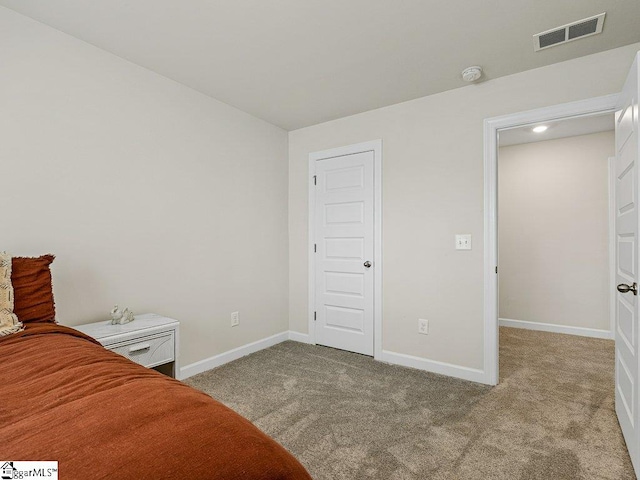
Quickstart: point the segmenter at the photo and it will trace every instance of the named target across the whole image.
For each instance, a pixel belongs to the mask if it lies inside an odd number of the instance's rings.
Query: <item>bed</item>
[[[60,479],[167,479],[282,480],[311,478],[299,462],[282,447],[241,416],[205,394],[152,370],[147,369],[105,349],[92,339],[73,329],[49,322],[25,324],[24,330],[0,338],[0,434],[3,460],[58,460]]]

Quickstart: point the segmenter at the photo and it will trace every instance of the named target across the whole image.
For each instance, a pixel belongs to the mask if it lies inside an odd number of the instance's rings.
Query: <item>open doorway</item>
[[[499,320],[498,342],[500,381],[503,387],[518,392],[513,398],[524,406],[525,418],[549,419],[542,405],[550,406],[558,439],[575,441],[563,454],[565,458],[576,456],[590,440],[580,433],[594,427],[594,417],[614,410],[619,376],[615,345],[616,302],[636,302],[632,295],[619,299],[615,295],[617,279],[616,243],[626,239],[621,218],[632,208],[626,199],[633,186],[624,183],[627,171],[633,171],[633,165],[615,160],[620,141],[616,142],[614,113],[532,123],[497,131],[497,248],[498,270],[497,309]],[[625,454],[622,431],[614,415],[603,415],[609,419],[598,430],[598,441],[609,447],[623,445],[612,455],[622,459],[615,478],[632,478],[631,463]]]
[[[637,240],[640,236],[640,223],[638,214],[640,146],[640,123],[638,119],[638,99],[640,95],[640,53],[635,58],[623,87],[620,93],[486,119],[484,123],[485,233],[484,251],[485,255],[484,283],[485,287],[484,322],[484,371],[485,383],[496,386],[499,376],[499,335],[498,318],[499,314],[498,213],[498,137],[501,130],[566,119],[611,113],[615,113],[615,174],[611,176],[615,212],[612,230],[615,234],[615,279],[610,287],[615,287],[615,323],[614,359],[616,372],[610,378],[614,383],[615,400],[609,408],[615,408],[616,416],[635,471],[640,476],[640,439],[639,376],[638,359],[640,355],[638,323],[640,304],[637,300],[640,266]],[[564,387],[565,380],[571,377],[564,376],[550,392]],[[586,338],[541,332],[563,338]],[[605,340],[587,338],[590,341],[609,342]],[[561,353],[558,357],[560,361],[568,356]],[[592,362],[594,369],[600,365]],[[552,365],[543,365],[548,369]]]
[[[613,291],[611,278],[613,271],[610,171],[615,150],[614,113],[576,117],[500,130],[498,136],[498,258],[500,269],[498,291],[499,326],[600,338],[612,339],[614,318],[611,314]]]
[[[619,109],[620,95],[610,95],[557,105],[486,119],[484,123],[484,212],[485,216],[484,255],[485,268],[484,273],[484,383],[497,386],[499,379],[499,341],[498,248],[498,142],[499,132],[526,126],[533,127],[540,124],[575,118],[613,114]],[[618,129],[618,123],[616,123],[616,133]]]

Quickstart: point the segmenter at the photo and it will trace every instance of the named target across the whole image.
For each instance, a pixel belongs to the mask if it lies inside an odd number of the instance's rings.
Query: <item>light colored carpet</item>
[[[206,392],[248,418],[292,452],[306,466],[315,480],[404,479],[534,479],[557,480],[600,479],[622,480],[635,478],[614,411],[614,353],[612,341],[506,328],[500,328],[500,384],[494,388],[377,362],[368,357],[323,347],[306,345],[289,341],[188,379],[186,383]]]

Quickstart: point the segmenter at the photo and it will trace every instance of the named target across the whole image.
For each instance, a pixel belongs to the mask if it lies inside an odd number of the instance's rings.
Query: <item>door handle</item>
[[[372,264],[371,263],[370,261],[365,261],[364,263],[364,267],[366,268],[370,268]]]
[[[631,286],[626,284],[621,284],[617,285],[617,290],[621,293],[628,293],[630,290],[635,295],[639,294],[638,293],[637,283],[635,281]]]

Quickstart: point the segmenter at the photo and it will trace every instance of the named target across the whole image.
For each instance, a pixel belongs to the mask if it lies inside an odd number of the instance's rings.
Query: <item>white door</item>
[[[314,229],[315,235],[315,339],[317,344],[333,347],[367,355],[373,355],[374,349],[374,231],[374,151],[366,152],[316,160]]]
[[[615,220],[616,252],[616,280],[618,293],[616,297],[615,360],[615,408],[636,474],[640,471],[640,431],[638,406],[640,389],[638,370],[639,355],[638,302],[637,290],[638,276],[638,221],[640,210],[638,206],[638,191],[640,184],[638,125],[638,99],[640,92],[638,81],[639,60],[637,55],[620,97],[620,109],[616,114],[615,135],[616,139],[615,180],[615,194],[616,216]]]

